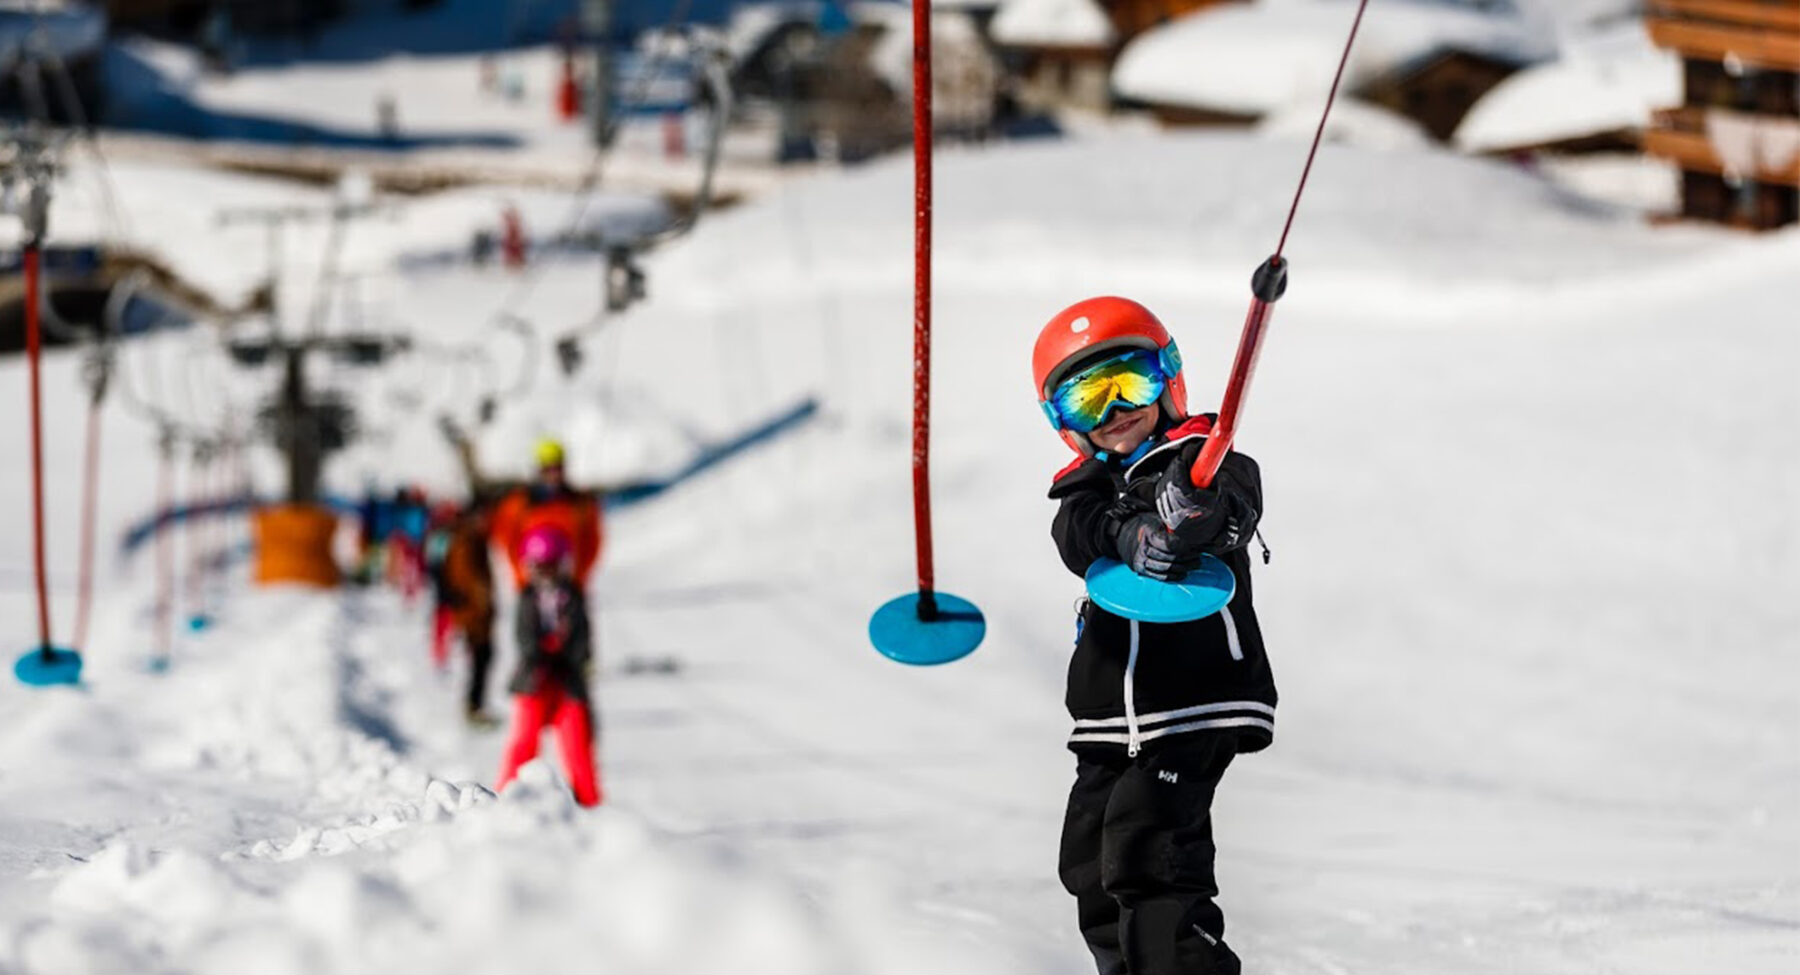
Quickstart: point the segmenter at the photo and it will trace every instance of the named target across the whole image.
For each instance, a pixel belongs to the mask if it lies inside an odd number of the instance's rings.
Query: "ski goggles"
[[[1179,374],[1179,354],[1172,343],[1161,350],[1135,348],[1097,362],[1058,382],[1042,405],[1055,429],[1085,434],[1105,424],[1115,411],[1143,408],[1158,401],[1167,386],[1167,376]]]

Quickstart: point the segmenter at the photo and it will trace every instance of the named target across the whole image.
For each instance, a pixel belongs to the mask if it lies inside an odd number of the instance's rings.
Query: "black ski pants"
[[[1076,897],[1080,928],[1102,975],[1239,975],[1239,960],[1223,942],[1224,916],[1213,900],[1217,895],[1210,809],[1217,786],[1237,750],[1230,734],[1196,734],[1148,744],[1134,760],[1119,749],[1078,748],[1076,780],[1069,796],[1058,870],[1064,887]]]
[[[484,710],[486,691],[493,654],[493,644],[488,634],[471,634],[464,637],[470,656],[469,682],[465,702],[467,711],[471,713]]]

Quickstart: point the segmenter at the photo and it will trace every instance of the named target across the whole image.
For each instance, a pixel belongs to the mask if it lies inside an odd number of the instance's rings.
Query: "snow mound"
[[[980,951],[938,949],[882,923],[895,910],[878,888],[846,873],[831,884],[826,901],[811,901],[794,883],[715,844],[687,842],[620,808],[580,809],[545,760],[529,763],[502,797],[475,782],[438,778],[425,771],[425,733],[440,717],[402,699],[421,687],[423,656],[393,654],[396,633],[417,633],[418,622],[394,600],[291,592],[235,592],[239,615],[181,651],[167,674],[150,677],[105,652],[97,662],[95,701],[75,693],[26,699],[29,733],[7,735],[0,758],[10,770],[53,751],[81,761],[10,778],[81,830],[132,815],[116,792],[138,786],[169,803],[160,821],[41,841],[48,852],[27,883],[0,890],[9,907],[0,925],[0,970],[31,972],[146,970],[165,958],[192,972],[378,973],[399,971],[732,972],[800,974],[993,971]],[[197,781],[236,795],[221,808],[161,797]],[[102,762],[135,770],[128,780],[98,788],[82,772]],[[256,621],[283,619],[278,637]]]
[[[1342,100],[1334,106],[1325,126],[1324,137],[1327,142],[1376,150],[1432,151],[1434,140],[1418,122],[1383,107],[1354,100]],[[1263,117],[1256,125],[1256,131],[1265,136],[1310,142],[1318,126],[1318,112],[1311,106],[1278,110]]]
[[[51,917],[14,940],[13,962],[30,971],[96,971],[148,957],[179,958],[185,971],[238,972],[247,958],[255,971],[344,973],[454,970],[478,973],[594,971],[808,973],[844,972],[846,960],[821,929],[820,919],[784,891],[725,862],[669,853],[632,816],[605,810],[578,812],[538,765],[500,802],[483,799],[435,826],[416,826],[393,838],[379,867],[314,850],[309,862],[275,872],[254,859],[218,860],[180,849],[153,851],[128,842],[114,843],[60,878],[50,892]],[[576,911],[595,922],[571,925]]]

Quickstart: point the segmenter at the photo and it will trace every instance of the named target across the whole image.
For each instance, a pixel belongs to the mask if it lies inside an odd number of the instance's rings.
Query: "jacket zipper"
[[[1141,753],[1141,738],[1135,702],[1135,672],[1140,646],[1140,623],[1136,620],[1128,620],[1130,639],[1123,691],[1127,728],[1127,757],[1135,758]],[[1229,653],[1233,660],[1241,662],[1245,658],[1237,625],[1228,607],[1222,607],[1220,613],[1227,637]]]
[[[1140,753],[1141,745],[1134,696],[1134,674],[1140,646],[1140,622],[1132,618],[1129,622],[1130,643],[1124,682],[1124,697],[1128,734],[1127,748],[1128,756],[1134,758]]]
[[[1241,644],[1241,640],[1235,620],[1228,607],[1221,607],[1220,613],[1227,637],[1229,653],[1232,659],[1241,662],[1244,658],[1244,652]]]

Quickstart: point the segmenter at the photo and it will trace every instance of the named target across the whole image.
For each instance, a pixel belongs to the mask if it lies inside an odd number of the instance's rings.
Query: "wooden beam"
[[[1725,168],[1705,134],[1657,129],[1649,129],[1643,133],[1643,146],[1646,153],[1668,159],[1687,169],[1725,175]],[[1781,170],[1760,170],[1756,173],[1738,174],[1764,182],[1800,186],[1800,158],[1796,158]]]
[[[1648,5],[1652,13],[1674,18],[1717,21],[1767,29],[1800,32],[1800,4],[1789,2],[1770,3],[1753,0],[1652,0]]]
[[[1651,128],[1692,133],[1704,133],[1705,127],[1704,108],[1684,106],[1683,107],[1659,109],[1653,110]]]
[[[1705,24],[1691,21],[1653,16],[1646,20],[1653,43],[1686,56],[1713,61],[1721,61],[1733,55],[1744,64],[1764,69],[1800,71],[1800,35],[1747,28]]]

